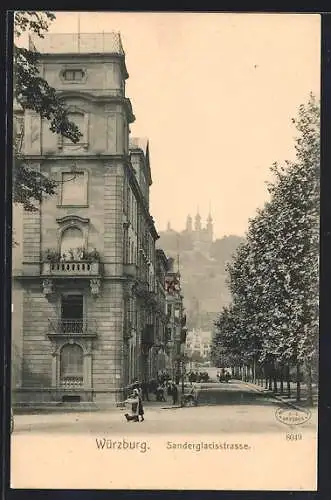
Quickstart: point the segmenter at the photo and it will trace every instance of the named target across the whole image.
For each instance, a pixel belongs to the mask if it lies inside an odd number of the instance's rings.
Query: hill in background
[[[195,329],[212,330],[213,324],[223,306],[229,303],[230,297],[226,282],[225,265],[229,262],[240,243],[244,241],[243,237],[231,235],[212,241],[203,241],[199,243],[196,237],[192,238],[191,234],[187,231],[179,233],[168,228],[168,230],[160,233],[160,238],[157,243],[158,247],[163,249],[168,256],[174,258],[176,262],[179,255],[179,270],[181,274],[182,289],[184,297],[184,305],[186,309],[189,330]]]

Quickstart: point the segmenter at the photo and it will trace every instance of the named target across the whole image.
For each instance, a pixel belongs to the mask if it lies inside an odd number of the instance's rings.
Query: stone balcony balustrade
[[[42,262],[42,276],[63,277],[83,277],[100,276],[101,266],[99,261],[92,262],[81,260],[74,261],[54,262]]]

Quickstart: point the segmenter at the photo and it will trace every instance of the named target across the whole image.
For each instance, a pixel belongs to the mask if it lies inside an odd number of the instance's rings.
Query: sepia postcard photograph
[[[11,365],[10,483],[13,489],[245,490],[317,491],[319,282],[321,17],[316,14],[58,11],[15,11],[14,20],[13,85],[13,127]]]

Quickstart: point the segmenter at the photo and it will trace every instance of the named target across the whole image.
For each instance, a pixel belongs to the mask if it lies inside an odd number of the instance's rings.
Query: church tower
[[[198,211],[195,217],[195,231],[198,233],[202,232],[201,231],[201,217]]]
[[[212,242],[213,240],[213,221],[210,211],[208,216],[206,228],[209,241]]]
[[[192,222],[192,218],[189,214],[187,217],[186,226],[186,231],[190,233],[191,233],[193,229]]]

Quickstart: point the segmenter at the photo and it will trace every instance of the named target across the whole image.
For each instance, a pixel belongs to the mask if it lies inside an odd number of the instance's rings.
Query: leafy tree
[[[14,77],[14,86],[13,93],[14,101],[22,111],[31,110],[39,114],[41,118],[48,121],[50,130],[67,138],[76,143],[82,134],[74,123],[69,121],[66,108],[58,96],[55,89],[49,85],[45,79],[40,76],[38,66],[38,59],[39,55],[31,45],[27,48],[18,45],[23,33],[33,34],[41,38],[45,37],[44,33],[48,31],[49,25],[55,18],[54,14],[47,11],[40,12],[30,11],[15,12],[14,27],[15,42],[13,55]],[[22,204],[25,210],[32,211],[36,210],[35,202],[40,202],[43,196],[55,194],[57,184],[38,171],[33,169],[24,158],[21,148],[22,136],[20,141],[14,141],[13,188],[13,202]]]
[[[251,357],[257,361],[271,367],[274,374],[275,366],[281,367],[290,364],[297,365],[297,398],[300,399],[300,365],[305,366],[310,400],[312,395],[311,386],[311,372],[312,364],[317,357],[318,339],[319,203],[319,105],[312,94],[307,104],[300,106],[297,119],[293,120],[299,133],[296,143],[296,160],[283,165],[273,164],[272,169],[275,180],[268,185],[270,199],[254,218],[250,220],[245,243],[240,246],[228,268],[230,290],[233,304],[230,310],[222,310],[218,324],[219,335],[218,340],[244,363]]]

